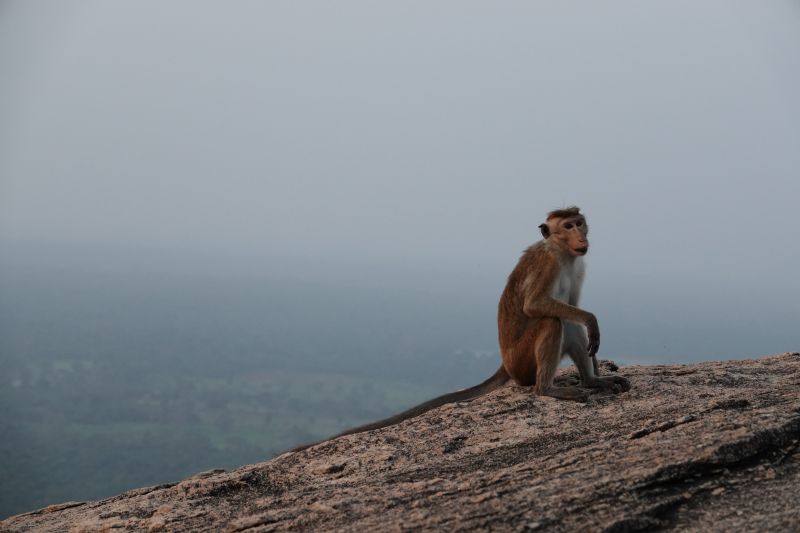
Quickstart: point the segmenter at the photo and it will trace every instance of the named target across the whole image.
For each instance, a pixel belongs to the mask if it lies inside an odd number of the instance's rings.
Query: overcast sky
[[[591,226],[590,280],[627,279],[679,292],[686,279],[714,285],[716,290],[747,290],[753,299],[783,297],[785,305],[796,305],[800,254],[797,207],[800,191],[800,7],[791,1],[535,2],[297,2],[100,2],[5,2],[0,5],[0,239],[7,243],[82,244],[161,248],[286,261],[325,269],[328,264],[381,265],[505,278],[523,248],[538,238],[537,226],[549,209],[575,204],[584,208]]]

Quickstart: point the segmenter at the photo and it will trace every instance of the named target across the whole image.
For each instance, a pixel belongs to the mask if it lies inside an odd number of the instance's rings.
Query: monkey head
[[[586,254],[589,246],[588,239],[588,225],[585,218],[578,207],[568,207],[570,208],[556,210],[549,213],[546,222],[539,226],[544,238],[555,244],[561,249],[573,257],[579,257]]]

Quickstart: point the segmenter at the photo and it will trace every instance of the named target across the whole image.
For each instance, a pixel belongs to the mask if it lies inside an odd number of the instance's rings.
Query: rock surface
[[[632,380],[632,391],[617,396],[598,392],[585,404],[534,397],[528,388],[510,385],[472,402],[448,405],[389,428],[348,436],[232,471],[207,471],[175,484],[133,490],[102,501],[64,503],[0,521],[0,531],[218,531],[353,530],[370,531],[431,530],[632,531],[671,528],[701,531],[800,531],[800,353],[789,353],[756,360],[713,362],[690,365],[627,366],[616,371]],[[565,369],[558,378],[563,382],[576,381],[573,369]],[[603,363],[607,373],[615,370],[613,364]]]

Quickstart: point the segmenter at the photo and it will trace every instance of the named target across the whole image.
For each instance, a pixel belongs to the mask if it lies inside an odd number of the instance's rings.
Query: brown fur
[[[554,210],[548,213],[546,220],[550,220],[554,218],[566,218],[575,216],[580,214],[580,208],[576,206],[572,206],[566,208]]]
[[[586,400],[586,394],[575,387],[556,388],[552,383],[561,357],[567,353],[577,365],[583,386],[593,388],[609,388],[617,392],[630,388],[626,380],[617,376],[606,378],[599,377],[595,355],[599,347],[600,333],[595,315],[577,306],[583,279],[583,265],[581,257],[588,251],[588,225],[579,208],[573,206],[548,213],[547,222],[540,227],[545,238],[527,249],[510,275],[498,306],[498,334],[503,366],[511,378],[520,385],[535,385],[536,394],[575,400]]]

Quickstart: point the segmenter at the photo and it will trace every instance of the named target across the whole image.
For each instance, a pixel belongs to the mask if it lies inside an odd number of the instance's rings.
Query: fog
[[[159,246],[226,253],[371,262],[505,272],[549,208],[578,203],[590,215],[596,245],[592,263],[601,271],[625,269],[657,272],[668,283],[679,264],[682,273],[724,270],[739,281],[785,280],[800,252],[793,242],[800,133],[800,10],[791,3],[673,2],[652,6],[628,1],[578,7],[559,3],[404,3],[392,6],[370,3],[220,2],[4,3],[2,15],[2,226],[4,239]]]
[[[358,400],[343,404],[335,420],[276,437],[268,430],[243,445],[211,441],[202,459],[170,474],[177,477],[225,461],[254,461],[289,444],[382,414],[449,387],[469,385],[497,366],[494,317],[498,296],[522,249],[538,239],[537,226],[551,208],[581,205],[592,228],[583,305],[597,314],[604,336],[599,355],[630,364],[758,356],[800,348],[797,266],[800,259],[796,210],[800,190],[800,10],[794,2],[707,1],[570,3],[560,2],[5,2],[0,5],[0,151],[0,359],[10,373],[2,401],[18,407],[25,384],[46,383],[58,406],[65,372],[83,372],[113,382],[156,367],[167,376],[248,376],[281,370],[284,382],[306,388],[308,372],[339,373],[345,391],[358,389],[385,379],[386,402],[353,416]],[[158,479],[129,477],[112,486],[53,488],[48,500],[19,500],[0,514],[56,500],[94,497]],[[165,390],[200,387],[176,414],[220,391],[199,378],[187,385],[177,378],[157,385]],[[199,434],[234,416],[223,409],[217,419],[190,422]],[[21,448],[45,433],[24,432],[6,415]],[[140,404],[154,393],[144,385],[128,395]],[[319,403],[292,407],[307,413],[331,401],[323,390]],[[63,385],[63,394],[74,396],[91,381]],[[246,440],[251,430],[226,427],[224,434]],[[24,469],[7,462],[3,470],[25,478]],[[154,423],[151,414],[138,413],[137,423]],[[142,441],[145,455],[162,441]]]

